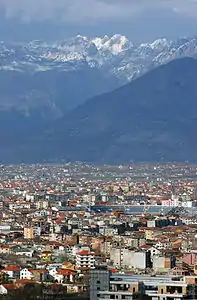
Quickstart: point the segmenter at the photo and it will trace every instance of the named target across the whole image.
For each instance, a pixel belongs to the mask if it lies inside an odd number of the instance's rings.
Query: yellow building
[[[24,238],[27,239],[33,239],[34,237],[34,231],[32,227],[25,227],[24,230]]]
[[[153,240],[154,238],[154,231],[150,229],[146,229],[148,230],[145,230],[145,236],[146,240]]]

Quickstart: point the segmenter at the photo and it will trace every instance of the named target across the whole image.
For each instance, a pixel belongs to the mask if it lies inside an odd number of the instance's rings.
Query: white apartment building
[[[76,253],[76,268],[79,269],[94,269],[95,265],[95,258],[94,253],[87,250],[83,250],[81,251]]]

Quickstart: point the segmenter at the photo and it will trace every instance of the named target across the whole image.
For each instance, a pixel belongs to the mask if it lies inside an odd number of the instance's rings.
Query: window
[[[133,293],[135,293],[135,286],[133,289]]]
[[[97,280],[97,284],[100,284],[100,280]]]
[[[163,294],[163,289],[161,289],[161,294]]]
[[[97,290],[100,290],[100,287],[97,287]]]

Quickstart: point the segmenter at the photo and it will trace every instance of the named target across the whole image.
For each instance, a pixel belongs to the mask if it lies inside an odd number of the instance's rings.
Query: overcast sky
[[[0,40],[49,39],[60,39],[78,34],[91,36],[118,33],[126,35],[133,41],[152,40],[158,37],[166,36],[172,38],[197,35],[197,0],[0,0]]]

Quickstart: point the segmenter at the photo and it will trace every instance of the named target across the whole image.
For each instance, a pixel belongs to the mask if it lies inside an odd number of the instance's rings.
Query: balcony
[[[114,295],[113,299],[112,296],[107,296],[103,298],[101,298],[101,297],[97,299],[102,300],[117,300],[117,297],[116,299]],[[124,296],[126,297],[121,298],[123,297],[118,298],[118,300],[120,299],[123,300],[133,300],[133,296]]]
[[[149,296],[150,297],[162,297],[162,296],[166,298],[167,300],[167,298],[171,298],[175,299],[176,298],[177,300],[179,299],[181,299],[186,296],[184,294],[170,293],[172,294],[168,293],[165,293],[161,294],[157,292],[159,291],[154,291],[148,290],[144,292],[146,293],[145,294]]]
[[[123,300],[133,300],[133,293],[129,292],[119,291],[116,292],[112,291],[100,291],[99,293],[100,295],[99,300],[106,300],[104,299],[110,300],[114,299]]]

